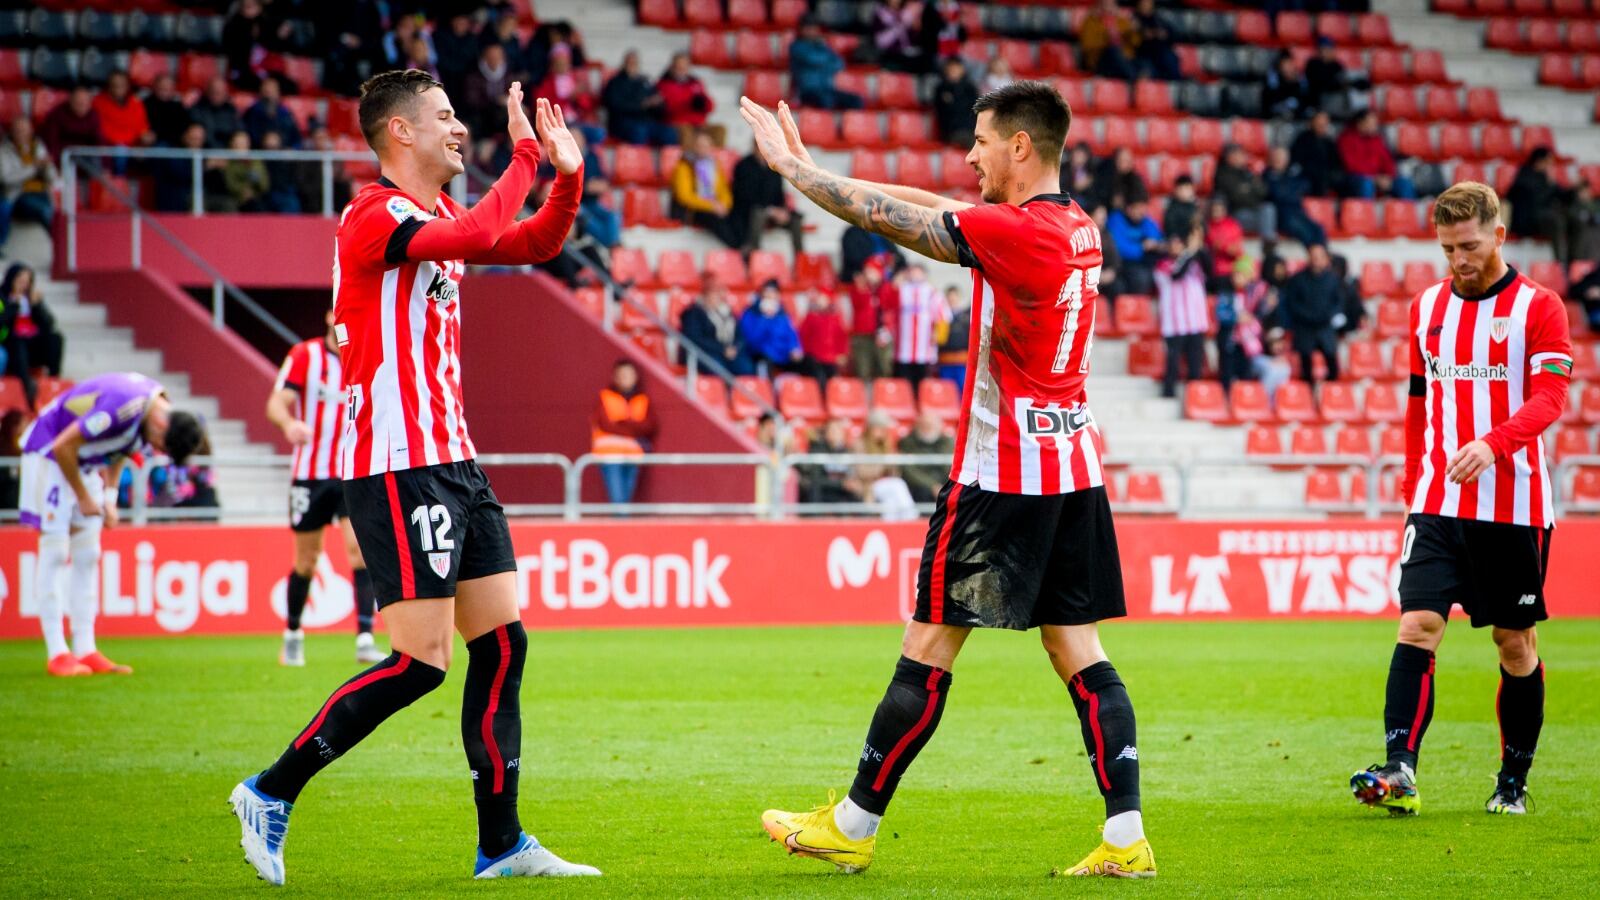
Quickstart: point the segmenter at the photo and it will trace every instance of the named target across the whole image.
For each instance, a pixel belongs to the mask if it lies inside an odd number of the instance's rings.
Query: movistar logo
[[[1507,364],[1481,365],[1472,363],[1457,365],[1446,364],[1442,359],[1426,351],[1423,355],[1428,378],[1435,381],[1454,380],[1479,380],[1508,381],[1510,377],[1510,368]]]

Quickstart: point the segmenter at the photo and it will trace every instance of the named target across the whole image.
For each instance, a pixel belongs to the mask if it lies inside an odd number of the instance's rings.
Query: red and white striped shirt
[[[291,347],[280,368],[273,391],[288,389],[297,393],[296,415],[310,430],[309,442],[295,448],[291,470],[294,480],[320,480],[340,478],[342,433],[345,427],[345,388],[339,355],[330,350],[324,336],[304,341]]]
[[[1163,259],[1154,268],[1153,277],[1158,293],[1158,308],[1160,332],[1163,337],[1203,334],[1209,329],[1209,307],[1206,291],[1205,265],[1192,254],[1178,259]]]
[[[1542,433],[1561,414],[1572,364],[1572,347],[1564,305],[1559,295],[1512,270],[1485,298],[1465,299],[1455,294],[1448,279],[1423,290],[1412,302],[1410,367],[1414,387],[1425,381],[1425,426],[1419,446],[1408,440],[1408,458],[1421,454],[1411,512],[1546,528],[1554,523],[1553,484],[1546,463]],[[1449,462],[1460,448],[1479,438],[1493,446],[1499,459],[1471,484],[1457,485],[1446,477]],[[1516,416],[1535,396],[1535,378],[1556,379],[1560,400],[1531,407],[1523,417]]]
[[[1065,194],[1037,196],[1021,205],[993,204],[947,213],[944,220],[956,240],[961,264],[974,270],[972,328],[965,390],[951,478],[958,483],[1001,493],[1039,495],[1063,494],[1104,485],[1101,436],[1088,408],[1085,384],[1089,369],[1102,259],[1100,231],[1089,216]]]
[[[411,198],[384,180],[364,187],[345,209],[335,238],[334,303],[337,335],[344,364],[349,406],[344,442],[344,478],[351,479],[417,467],[465,461],[477,456],[464,416],[461,386],[459,285],[467,264],[463,260],[413,261],[405,259],[403,241],[398,254],[390,252],[398,229],[413,231],[432,218],[458,219],[464,211],[442,192],[432,213],[421,210]]]
[[[897,363],[924,364],[937,362],[938,350],[935,335],[935,325],[950,321],[950,312],[939,291],[927,281],[905,281],[899,284],[894,358]]]

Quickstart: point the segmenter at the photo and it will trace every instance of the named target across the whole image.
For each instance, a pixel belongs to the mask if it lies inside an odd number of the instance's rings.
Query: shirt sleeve
[[[281,366],[274,385],[274,392],[287,388],[293,390],[303,392],[306,382],[309,359],[303,345],[298,344],[290,349]]]
[[[1571,343],[1563,304],[1552,293],[1536,297],[1537,308],[1530,309],[1527,342],[1529,360],[1528,397],[1514,415],[1491,430],[1483,439],[1492,448],[1497,460],[1504,459],[1533,441],[1560,418],[1567,403],[1572,364]]]
[[[1008,271],[1008,264],[1014,267],[1018,255],[1013,251],[1032,235],[1028,215],[1022,208],[1009,204],[990,204],[944,213],[945,224],[956,242],[959,265],[978,269],[988,278],[1005,281],[1012,280],[1013,273]]]

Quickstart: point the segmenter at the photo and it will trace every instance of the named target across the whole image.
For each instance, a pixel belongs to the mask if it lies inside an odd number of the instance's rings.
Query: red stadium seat
[[[1391,264],[1386,261],[1369,260],[1362,265],[1359,284],[1359,290],[1362,296],[1368,299],[1395,296],[1400,293],[1399,283]]]
[[[1522,24],[1519,20],[1508,18],[1496,18],[1488,21],[1485,26],[1484,38],[1485,46],[1491,49],[1514,50],[1521,48],[1523,44]]]
[[[1020,40],[1003,40],[998,42],[997,56],[1005,60],[1015,74],[1020,77],[1038,74],[1040,70],[1032,43]]]
[[[658,296],[654,292],[635,290],[627,292],[627,302],[620,304],[618,309],[619,315],[617,325],[620,330],[627,332],[660,331],[657,321],[649,313],[657,317],[661,316],[661,304]]]
[[[1253,425],[1248,430],[1246,436],[1245,451],[1248,456],[1279,456],[1284,455],[1284,447],[1280,431],[1276,428],[1264,425]]]
[[[1313,44],[1314,34],[1312,17],[1308,13],[1298,12],[1280,12],[1276,18],[1275,30],[1278,43],[1287,46],[1303,46]]]
[[[1418,261],[1405,262],[1402,278],[1402,290],[1405,295],[1414,296],[1442,279],[1438,271],[1432,263]]]
[[[1590,54],[1600,52],[1600,22],[1592,20],[1585,21],[1569,18],[1567,22],[1567,47],[1575,52]]]
[[[638,7],[638,13],[641,24],[665,28],[675,27],[680,24],[676,0],[640,0]]]
[[[1404,412],[1394,388],[1386,383],[1378,382],[1368,387],[1364,399],[1364,416],[1366,420],[1382,424],[1399,423],[1404,422]]]
[[[1572,374],[1573,381],[1600,381],[1600,358],[1597,358],[1596,352],[1598,345],[1581,342],[1575,345],[1573,349],[1574,364]]]
[[[1144,79],[1137,83],[1134,96],[1134,107],[1141,115],[1167,116],[1176,113],[1172,88],[1169,83],[1152,79]]]
[[[1385,91],[1381,108],[1381,114],[1384,119],[1391,120],[1409,119],[1418,120],[1423,118],[1422,107],[1417,98],[1417,93],[1412,87],[1391,87]]]
[[[1265,13],[1257,11],[1240,11],[1235,18],[1235,35],[1239,43],[1252,46],[1273,45],[1274,39],[1271,21]]]
[[[1512,11],[1519,15],[1534,16],[1542,16],[1550,10],[1548,0],[1512,0]]]
[[[840,147],[838,117],[833,113],[828,111],[808,108],[799,110],[796,119],[796,124],[800,131],[802,140],[808,145],[828,149],[836,149]]]
[[[1414,157],[1425,160],[1431,160],[1439,156],[1429,125],[1413,122],[1403,122],[1398,125],[1395,146],[1396,152],[1402,156]]]
[[[787,30],[795,28],[804,16],[808,8],[807,0],[772,0],[772,25],[777,28]]]
[[[1529,50],[1544,53],[1562,50],[1566,48],[1560,21],[1545,19],[1538,19],[1529,22],[1526,37],[1526,45]]]
[[[1308,507],[1330,507],[1346,505],[1346,497],[1337,472],[1323,469],[1314,469],[1307,474],[1304,501]]]
[[[1062,41],[1048,41],[1040,44],[1038,69],[1044,74],[1069,75],[1076,73],[1077,65],[1072,45]],[[968,6],[968,10],[976,7]]]
[[[769,27],[770,20],[764,0],[728,0],[728,21],[735,26],[743,28],[762,29]]]
[[[1392,85],[1410,83],[1413,79],[1407,67],[1407,59],[1405,51],[1385,48],[1381,48],[1373,51],[1369,65],[1371,82],[1379,85],[1388,84]]]
[[[811,425],[819,424],[828,417],[823,404],[822,394],[815,379],[808,376],[789,375],[782,378],[777,388],[777,398],[779,411],[785,418],[802,420]]]
[[[1427,89],[1425,96],[1424,111],[1427,118],[1431,120],[1463,119],[1464,114],[1457,89],[1443,86],[1434,86]]]
[[[658,258],[656,285],[664,287],[681,287],[687,289],[697,288],[700,283],[700,270],[691,253],[683,250],[663,250]]]
[[[1552,129],[1548,126],[1540,125],[1523,125],[1521,131],[1520,155],[1524,156],[1539,148],[1554,150],[1555,143]]]
[[[606,304],[606,297],[607,289],[600,286],[583,286],[574,291],[575,298],[584,311],[594,319],[598,321],[603,317]]]
[[[916,83],[914,77],[905,73],[880,72],[877,80],[879,105],[892,110],[915,110],[921,107],[917,94]]]
[[[825,253],[801,253],[795,257],[793,278],[795,287],[801,290],[807,290],[831,292],[838,290],[838,277],[831,258]]]
[[[651,148],[634,145],[620,145],[616,147],[612,171],[613,180],[620,185],[658,186],[663,183],[657,171],[656,152]]]
[[[1304,207],[1308,217],[1321,226],[1330,233],[1338,231],[1338,225],[1335,202],[1332,198],[1316,197],[1307,197],[1304,201]]]
[[[1586,428],[1562,427],[1557,433],[1556,439],[1551,447],[1554,458],[1559,459],[1570,456],[1587,455],[1593,453],[1593,443]]]
[[[1419,204],[1415,201],[1391,199],[1384,202],[1384,225],[1378,236],[1384,237],[1426,240],[1432,238],[1433,232],[1431,221],[1424,220],[1419,211]]]
[[[1323,428],[1305,425],[1298,425],[1291,430],[1290,447],[1290,453],[1297,456],[1327,456],[1329,452],[1326,434]]]
[[[671,228],[680,227],[681,223],[670,218],[665,208],[663,192],[655,188],[628,188],[623,191],[623,200],[622,207],[623,219],[625,227],[640,226],[654,228]]]
[[[1317,17],[1315,30],[1318,37],[1328,39],[1337,44],[1349,44],[1355,40],[1355,24],[1350,16],[1339,13],[1325,13]]]
[[[1567,291],[1567,280],[1564,266],[1559,261],[1543,261],[1533,263],[1528,269],[1529,278],[1561,295]]]
[[[933,158],[930,154],[920,151],[902,150],[896,157],[896,181],[900,184],[918,186],[930,189],[938,183],[933,171]]]
[[[1482,123],[1503,121],[1504,117],[1501,111],[1498,92],[1495,88],[1485,87],[1469,87],[1466,92],[1465,115],[1467,119]]]
[[[1403,425],[1389,424],[1382,428],[1380,435],[1378,454],[1382,456],[1404,456],[1406,452],[1406,433]]]
[[[695,395],[697,400],[702,407],[714,410],[723,415],[728,414],[728,390],[727,385],[721,378],[702,376],[695,378]]]
[[[729,290],[738,293],[754,290],[758,284],[747,269],[744,259],[738,251],[725,248],[720,248],[706,252],[703,272],[715,274],[719,282]],[[695,285],[685,284],[669,279],[666,269],[667,263],[667,253],[686,253],[686,251],[664,251],[661,259],[662,280],[669,285],[684,287],[692,287],[698,284],[700,280],[699,270],[694,273]],[[674,266],[682,258],[674,255]]]
[[[756,68],[773,68],[779,65],[782,57],[774,51],[772,38],[769,34],[741,31],[736,34],[734,45],[734,62],[736,66],[747,69]]]
[[[1354,389],[1350,384],[1339,382],[1326,382],[1321,387],[1320,410],[1322,419],[1329,422],[1342,423],[1358,422],[1363,420]]]
[[[1159,334],[1159,324],[1152,299],[1145,295],[1125,295],[1117,296],[1114,306],[1114,320],[1118,329],[1127,335],[1152,336]]]
[[[1161,340],[1153,338],[1137,339],[1128,342],[1129,375],[1149,377],[1159,377],[1163,374],[1165,358],[1165,345]]]
[[[0,50],[0,86],[14,88],[28,84],[30,80],[29,76],[22,64],[20,52],[16,50]],[[135,52],[149,58],[158,58],[144,51]],[[151,75],[143,84],[147,84],[155,76]],[[163,62],[163,72],[165,67]]]
[[[1187,418],[1201,421],[1222,422],[1231,421],[1225,397],[1219,383],[1212,381],[1189,381],[1184,385],[1183,405],[1184,413]],[[1235,387],[1240,383],[1236,382]]]
[[[1285,422],[1308,423],[1321,421],[1314,404],[1311,386],[1304,382],[1295,380],[1284,383],[1279,389],[1275,398],[1277,418]]]
[[[863,421],[869,412],[865,384],[858,378],[843,376],[828,379],[826,390],[826,407],[828,415],[833,418],[842,418],[857,422]]]
[[[774,107],[787,96],[784,76],[778,72],[760,71],[753,71],[746,74],[744,84],[743,93],[759,104],[770,108]]]
[[[1395,341],[1392,345],[1390,353],[1390,365],[1387,378],[1397,381],[1406,381],[1410,375],[1410,352],[1411,338],[1407,334],[1402,340]]]
[[[915,149],[931,149],[937,146],[932,134],[932,120],[926,113],[913,111],[897,111],[890,114],[888,141],[890,146]]]
[[[1104,135],[1103,141],[1105,146],[1108,150],[1113,151],[1123,148],[1138,148],[1140,144],[1137,123],[1132,119],[1121,117],[1108,117],[1103,119]]]
[[[130,55],[127,70],[131,80],[140,87],[149,87],[159,75],[172,73],[172,60],[169,54],[151,52],[141,48],[133,51]],[[7,82],[4,73],[0,71],[0,83]]]
[[[1577,407],[1579,412],[1578,420],[1587,425],[1600,424],[1600,384],[1591,383],[1584,385],[1581,390]]]
[[[908,380],[900,378],[878,378],[873,381],[871,391],[873,412],[882,412],[899,421],[908,421],[914,419],[917,413],[914,394]]]
[[[861,98],[865,107],[869,109],[875,109],[878,105],[866,72],[845,70],[836,74],[834,80],[834,87],[838,90],[854,94]]]
[[[1092,97],[1093,103],[1093,111],[1103,115],[1115,115],[1130,112],[1132,105],[1131,94],[1126,82],[1103,79],[1094,80]]]
[[[180,58],[178,70],[178,86],[180,90],[202,89],[212,77],[225,74],[226,70],[222,57],[188,53]]]
[[[1367,428],[1347,425],[1339,429],[1335,438],[1334,453],[1339,455],[1356,456],[1371,458],[1373,454],[1371,434]]]
[[[945,149],[939,152],[940,169],[939,186],[947,188],[965,189],[974,187],[976,180],[975,172],[965,159],[965,154],[959,150]]]
[[[1578,78],[1583,88],[1591,90],[1600,87],[1600,54],[1590,54],[1581,58],[1579,65]]]
[[[750,283],[754,287],[758,287],[772,280],[778,281],[781,290],[789,291],[795,288],[793,277],[785,257],[775,251],[757,250],[750,254],[748,266]],[[710,260],[708,255],[708,269]]]
[[[767,407],[774,407],[772,385],[767,379],[756,376],[736,376],[735,381],[737,388],[730,392],[730,410],[735,419],[757,418],[765,412],[763,404]],[[748,395],[753,393],[762,403],[758,403]]]
[[[1356,37],[1361,45],[1370,48],[1391,46],[1394,42],[1389,21],[1386,15],[1369,13],[1356,16]]]
[[[1086,81],[1072,78],[1059,78],[1054,81],[1057,90],[1068,103],[1075,116],[1080,110],[1087,111],[1089,107],[1086,90]]]
[[[1582,85],[1576,69],[1574,57],[1570,55],[1550,53],[1540,58],[1538,73],[1538,78],[1541,83],[1558,87],[1576,89]]]
[[[1159,476],[1149,473],[1134,472],[1128,475],[1126,485],[1126,503],[1133,506],[1165,506],[1167,502],[1164,487]],[[1600,496],[1600,487],[1595,493]]]
[[[1353,379],[1377,379],[1387,377],[1388,368],[1383,358],[1382,349],[1377,342],[1369,340],[1354,340],[1348,343],[1349,359],[1345,368],[1349,377]]]
[[[645,252],[641,249],[625,247],[618,247],[613,250],[611,256],[611,275],[617,282],[625,284],[631,283],[643,287],[651,287],[658,286],[655,277],[651,270]]]
[[[918,385],[918,407],[924,413],[933,412],[949,423],[953,423],[959,418],[961,407],[961,394],[954,381],[941,378],[925,378]]]
[[[851,155],[850,174],[852,178],[879,183],[887,183],[891,181],[888,166],[887,152],[877,150],[857,150]]]
[[[1255,422],[1273,422],[1278,420],[1272,411],[1271,402],[1263,385],[1255,381],[1234,381],[1228,391],[1231,411],[1229,421],[1250,423]]]
[[[725,32],[698,30],[691,34],[689,51],[692,61],[696,64],[721,69],[734,68],[733,58],[728,49],[728,44]]]
[[[1259,120],[1235,119],[1230,130],[1230,140],[1243,148],[1253,157],[1265,156],[1269,148],[1268,137],[1264,123]],[[1199,139],[1196,134],[1195,126],[1215,120],[1193,119],[1190,123],[1190,147],[1198,147]]]
[[[1363,237],[1379,237],[1379,231],[1376,200],[1351,198],[1342,201],[1340,209],[1339,230],[1348,235]]]
[[[1586,507],[1593,507],[1600,504],[1600,467],[1580,467],[1576,472],[1569,501],[1575,504],[1582,504]]]
[[[1178,178],[1183,175],[1192,175],[1191,169],[1186,160],[1172,156],[1163,156],[1160,160],[1156,182],[1158,189],[1163,192],[1169,192],[1173,190]],[[1152,133],[1152,137],[1159,134],[1171,134],[1173,129],[1154,129]],[[1151,146],[1151,152],[1157,153],[1166,152],[1157,146]]]
[[[1188,150],[1190,154],[1216,155],[1220,153],[1225,142],[1223,136],[1220,122],[1214,119],[1192,118],[1188,124]],[[1246,120],[1236,120],[1232,132],[1234,142],[1244,145],[1248,142],[1242,139],[1241,131],[1248,133],[1252,129],[1242,126]],[[1246,146],[1245,150],[1255,156],[1255,151]],[[1252,121],[1251,124],[1260,127],[1260,121]],[[1264,129],[1262,133],[1264,139]]]
[[[1425,84],[1447,84],[1452,82],[1446,72],[1444,60],[1441,51],[1431,50],[1413,50],[1411,54],[1411,66],[1412,80]]]
[[[1376,331],[1379,338],[1395,338],[1404,336],[1410,329],[1409,302],[1397,300],[1384,300],[1378,304]]]

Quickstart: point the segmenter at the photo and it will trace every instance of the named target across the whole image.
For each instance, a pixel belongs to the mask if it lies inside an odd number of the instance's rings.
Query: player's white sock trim
[[[93,519],[92,523],[70,537],[69,608],[72,630],[72,653],[80,658],[96,652],[95,621],[99,605],[100,519]]]
[[[851,798],[847,797],[834,807],[834,821],[842,833],[851,840],[860,840],[876,834],[882,817],[864,810],[854,803]]]
[[[52,659],[69,650],[65,635],[61,594],[61,583],[70,545],[66,534],[40,534],[34,588],[37,596],[40,627],[47,649],[47,658]]]
[[[1114,847],[1125,848],[1145,838],[1140,810],[1125,812],[1112,816],[1106,820],[1103,833],[1104,841]]]

